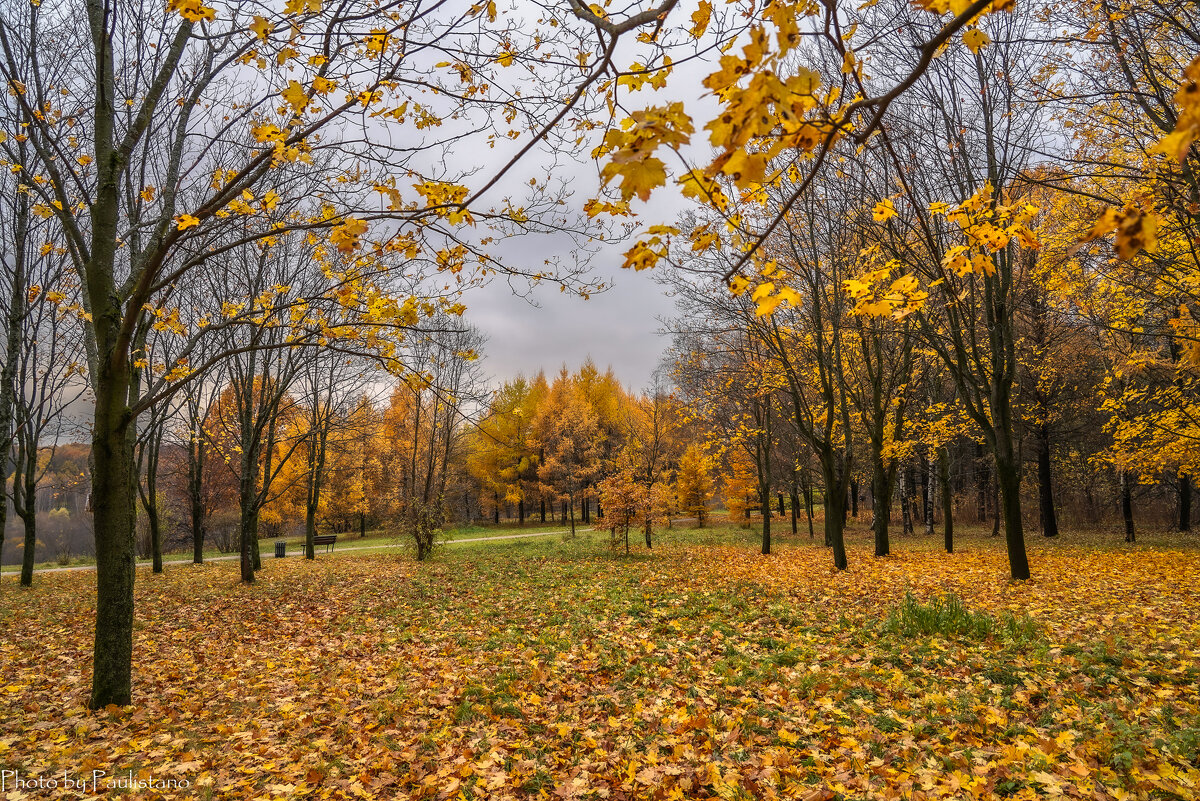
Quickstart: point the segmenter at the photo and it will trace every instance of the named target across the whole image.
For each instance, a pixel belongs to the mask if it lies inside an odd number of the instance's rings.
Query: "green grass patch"
[[[1026,615],[1019,617],[1004,613],[997,617],[984,612],[971,611],[954,593],[933,597],[924,603],[911,593],[907,593],[902,603],[891,611],[881,627],[885,633],[906,637],[935,636],[983,641],[996,640],[1018,643],[1032,642],[1039,637],[1036,621]]]

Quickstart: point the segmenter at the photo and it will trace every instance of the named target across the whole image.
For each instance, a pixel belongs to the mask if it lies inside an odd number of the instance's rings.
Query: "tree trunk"
[[[1136,539],[1132,507],[1131,489],[1126,471],[1121,471],[1120,479],[1121,491],[1121,506],[1124,525],[1126,543],[1134,543]]]
[[[193,547],[193,563],[202,565],[205,534],[204,520],[205,514],[202,491],[203,487],[203,445],[198,439],[194,445],[189,442],[188,467],[188,488]]]
[[[36,513],[36,504],[27,498],[28,511],[19,515],[22,519],[24,531],[24,545],[22,557],[22,566],[20,576],[20,584],[27,587],[32,586],[37,540]]]
[[[844,542],[844,517],[846,501],[845,487],[839,486],[833,475],[826,475],[825,518],[825,535],[826,541],[834,550],[834,562],[836,570],[845,570],[848,566]]]
[[[258,520],[257,497],[257,474],[258,452],[257,444],[247,436],[243,436],[243,442],[250,442],[244,448],[240,461],[239,488],[239,547],[241,580],[248,584],[254,582],[255,562],[252,549],[257,550],[257,528]]]
[[[1179,474],[1179,530],[1183,532],[1190,531],[1191,484],[1189,475],[1184,474]]]
[[[759,498],[762,521],[762,542],[761,553],[768,556],[771,552],[771,518],[770,499],[769,495],[770,491],[769,487],[760,488]]]
[[[889,527],[892,479],[882,457],[882,442],[879,447],[872,446],[872,450],[877,452],[872,454],[872,491],[874,511],[872,525],[876,558],[890,555]]]
[[[938,450],[938,467],[941,490],[944,532],[944,545],[947,553],[953,553],[953,495],[950,480],[948,447],[944,446]]]
[[[131,682],[135,565],[135,463],[130,410],[126,400],[130,379],[127,360],[105,348],[101,350],[101,371],[93,379],[95,402],[92,448],[92,497],[97,576],[97,596],[92,685],[89,707],[96,709],[112,704],[123,706],[131,703]]]
[[[310,502],[306,504],[305,527],[305,558],[309,560],[315,560],[316,513],[316,507]]]
[[[524,502],[523,498],[518,500],[518,514],[519,526],[524,527],[525,523],[525,511]]]
[[[790,492],[789,502],[790,502],[791,529],[794,536],[798,534],[798,511],[799,501],[797,488],[793,485]]]
[[[494,525],[498,526],[500,523],[500,505],[499,500],[498,493],[494,493]]]
[[[255,582],[255,575],[254,560],[252,550],[257,548],[257,533],[258,515],[252,499],[248,498],[243,487],[239,521],[239,544],[241,580],[247,584]],[[253,485],[250,491],[253,495]]]
[[[976,462],[977,513],[977,522],[984,523],[987,519],[987,497],[989,473],[987,462],[984,457],[984,447],[983,443],[976,443]]]
[[[814,501],[811,483],[805,481],[803,489],[806,517],[810,539],[814,538],[814,523],[813,519],[814,505]]]
[[[540,522],[545,525],[546,521],[546,506],[544,498],[539,499],[540,513]]]
[[[163,571],[162,541],[160,517],[156,498],[150,497],[147,515],[151,541],[152,561],[152,572],[160,575]]]
[[[570,497],[570,532],[573,539],[576,533],[575,508],[573,493]],[[626,527],[626,544],[628,549],[628,527]],[[566,514],[565,503],[564,505],[564,518]]]
[[[1038,470],[1039,504],[1043,533],[1045,537],[1057,537],[1059,533],[1058,529],[1052,489],[1052,476],[1050,431],[1048,425],[1042,424],[1037,427],[1038,439]]]
[[[1024,543],[1021,509],[1019,468],[1011,453],[997,455],[995,464],[1001,503],[1003,510],[1005,535],[1012,580],[1024,580],[1030,578],[1030,571]]]
[[[921,457],[921,480],[923,507],[923,517],[925,525],[925,532],[927,536],[933,536],[935,523],[934,503],[935,483],[931,480],[932,466],[926,456]]]

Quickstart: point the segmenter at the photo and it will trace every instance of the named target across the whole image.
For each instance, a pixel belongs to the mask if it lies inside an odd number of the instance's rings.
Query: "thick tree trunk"
[[[539,499],[540,513],[540,522],[545,525],[546,522],[546,504],[544,499]]]
[[[570,495],[570,532],[572,537],[574,537],[576,533],[575,508],[574,495]],[[628,536],[628,527],[626,527],[626,540]],[[567,510],[564,507],[564,518]]]
[[[131,682],[135,565],[135,463],[130,411],[125,400],[130,381],[127,362],[118,355],[110,361],[102,361],[100,374],[93,377],[95,408],[92,446],[92,499],[97,571],[97,597],[92,686],[89,706],[94,709],[113,704],[120,706],[131,704]]]
[[[500,504],[499,500],[498,493],[494,493],[494,525],[500,525]]]
[[[845,488],[837,483],[832,475],[827,475],[825,490],[825,534],[826,542],[833,548],[835,569],[844,570],[848,567],[844,541],[844,518],[846,499]]]
[[[248,584],[254,582],[255,563],[253,551],[257,549],[257,529],[258,519],[256,478],[257,474],[257,448],[250,444],[243,452],[241,460],[239,480],[239,544],[241,581]],[[243,443],[248,439],[244,436]]]
[[[240,538],[239,544],[241,581],[248,584],[255,581],[255,572],[253,555],[252,550],[257,547],[257,528],[258,518],[257,511],[250,507],[242,507],[239,520]]]
[[[950,480],[948,447],[944,446],[938,450],[938,461],[939,481],[941,488],[941,496],[944,531],[944,546],[947,553],[953,553],[953,494]]]
[[[205,531],[203,523],[203,516],[202,507],[199,511],[194,505],[192,508],[192,530],[193,552],[193,564],[203,564],[203,553],[205,537]]]
[[[1021,509],[1019,468],[1011,453],[1011,447],[1008,454],[997,454],[995,464],[1001,504],[1003,511],[1005,535],[1012,580],[1024,580],[1030,578],[1030,571],[1024,543]]]
[[[316,508],[312,503],[306,504],[305,528],[305,558],[309,560],[315,560],[315,544],[314,542],[316,534]]]
[[[1044,537],[1057,537],[1059,533],[1057,523],[1052,487],[1052,473],[1050,431],[1048,426],[1044,424],[1038,426],[1038,470],[1039,506],[1043,532]]]
[[[19,515],[22,519],[24,532],[24,544],[22,558],[22,564],[20,576],[20,584],[27,587],[32,586],[37,540],[36,513],[36,505],[27,496],[26,503],[29,507],[27,512]]]
[[[161,533],[161,522],[156,499],[151,498],[147,512],[148,523],[151,541],[152,561],[152,572],[158,574],[163,572],[162,538]]]
[[[519,526],[524,527],[525,523],[525,511],[524,502],[523,498],[518,500],[518,512]]]

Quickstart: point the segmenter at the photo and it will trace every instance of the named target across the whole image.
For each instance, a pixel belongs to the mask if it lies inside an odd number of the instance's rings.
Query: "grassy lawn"
[[[0,769],[62,777],[91,772],[188,780],[191,789],[145,791],[141,797],[275,798],[932,799],[988,798],[1193,799],[1200,783],[1200,554],[1191,547],[1121,546],[1108,535],[1047,544],[1030,537],[1034,580],[1010,584],[1002,543],[970,530],[948,556],[928,537],[896,538],[894,557],[874,559],[861,529],[850,538],[850,570],[836,574],[828,551],[804,537],[783,536],[771,557],[758,555],[755,531],[675,528],[627,558],[608,553],[606,532],[441,547],[430,564],[417,564],[406,551],[349,552],[311,562],[267,559],[254,587],[240,586],[234,562],[168,569],[164,577],[138,573],[134,707],[87,714],[94,573],[49,574],[24,591],[8,579],[0,589]]]
[[[503,524],[498,527],[490,525],[468,525],[448,529],[438,538],[438,542],[448,542],[464,539],[499,537],[507,538],[527,534],[536,534],[568,530],[569,524],[558,523],[542,525],[530,522],[525,526]],[[356,531],[339,534],[335,548],[378,549],[390,549],[409,546],[410,540],[380,529],[369,529],[364,538]],[[44,561],[35,564],[35,571],[64,567],[92,566],[96,563],[93,556],[76,556],[64,564],[57,561]],[[165,562],[190,561],[193,552],[189,549],[166,552],[163,557]],[[294,555],[304,547],[304,537],[284,537],[288,555]],[[273,557],[275,539],[261,539],[260,544],[260,554],[266,558]],[[232,556],[236,554],[209,547],[204,549],[204,558],[209,559]],[[20,573],[20,564],[0,566],[0,575],[14,575]],[[576,528],[582,532],[588,528],[579,523]],[[150,564],[149,560],[139,560],[139,564]],[[323,546],[317,549],[324,552]]]

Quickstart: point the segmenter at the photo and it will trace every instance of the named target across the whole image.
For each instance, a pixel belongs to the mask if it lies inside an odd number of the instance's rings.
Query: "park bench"
[[[338,536],[334,534],[329,535],[318,535],[314,536],[313,541],[314,546],[327,546],[327,552],[331,552]]]

